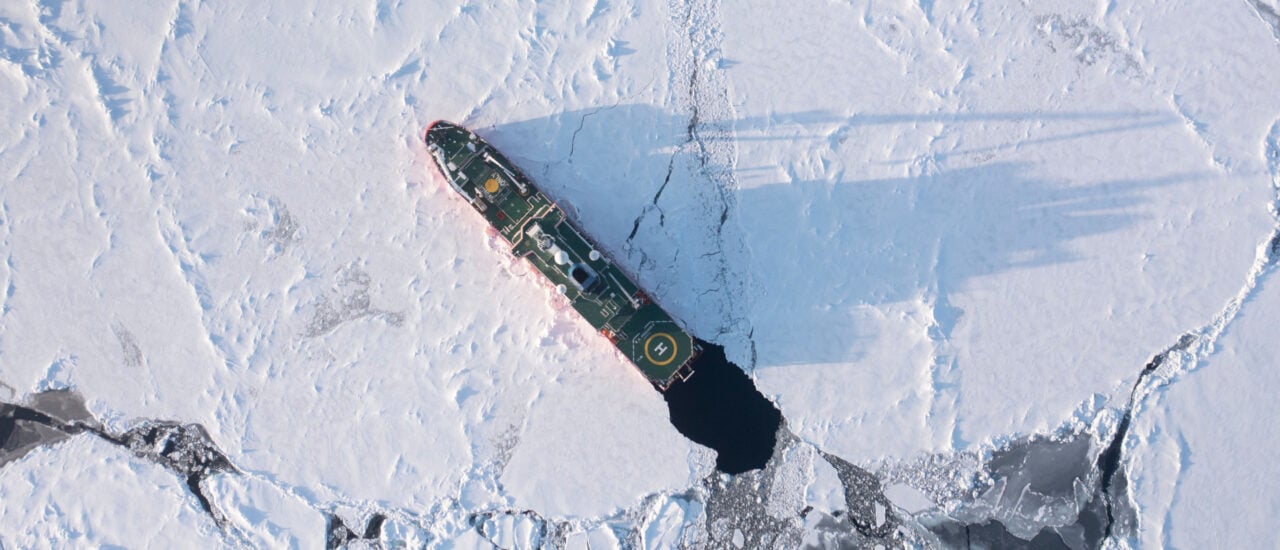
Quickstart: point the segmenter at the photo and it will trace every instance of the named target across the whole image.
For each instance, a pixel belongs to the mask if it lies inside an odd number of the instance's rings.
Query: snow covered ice
[[[1275,377],[1280,181],[1280,6],[1275,0],[1084,2],[615,2],[140,2],[128,5],[38,0],[0,5],[0,384],[0,547],[581,547],[957,547],[957,532],[983,544],[1123,547],[1268,547],[1278,492],[1267,464],[1278,450],[1268,383]],[[502,150],[693,335],[718,346],[782,412],[776,447],[764,468],[732,476],[715,470],[717,454],[680,434],[661,395],[502,244],[431,168],[420,134],[435,119],[459,121]]]

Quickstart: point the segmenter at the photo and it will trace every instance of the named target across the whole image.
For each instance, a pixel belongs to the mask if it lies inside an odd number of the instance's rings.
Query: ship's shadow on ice
[[[909,178],[850,181],[793,181],[749,189],[739,194],[739,210],[745,218],[767,218],[774,230],[756,232],[749,238],[755,247],[776,252],[767,256],[753,255],[743,260],[742,269],[766,290],[755,295],[751,317],[759,333],[784,345],[760,345],[760,366],[854,362],[875,334],[859,326],[859,319],[877,315],[876,306],[916,302],[933,302],[933,319],[941,336],[948,337],[965,311],[949,303],[949,293],[977,277],[1068,262],[1089,261],[1070,244],[1078,239],[1118,230],[1135,221],[1144,188],[1175,181],[1120,181],[1069,187],[1032,177],[1030,167],[1019,163],[997,163]]]
[[[932,302],[937,329],[947,336],[964,312],[948,303],[948,293],[983,275],[1085,260],[1074,241],[1119,230],[1141,219],[1142,205],[1151,188],[1180,183],[1187,178],[1173,177],[1081,183],[1050,180],[1038,175],[1035,164],[998,161],[1000,151],[1089,138],[1177,123],[1172,116],[1156,112],[1021,112],[837,115],[812,111],[724,121],[698,120],[653,106],[622,104],[514,122],[465,121],[519,164],[669,311],[698,336],[725,344],[732,358],[752,367],[855,362],[873,334],[858,321],[876,306],[924,300]],[[1032,123],[1043,130],[1021,141],[957,149],[921,160],[908,178],[865,177],[841,159],[857,148],[884,150],[886,144],[864,142],[869,129],[934,123],[946,125]],[[776,160],[743,157],[736,143],[774,141],[786,152]],[[936,168],[946,155],[966,155],[971,161],[962,169]],[[759,354],[749,359],[742,349],[749,338]]]

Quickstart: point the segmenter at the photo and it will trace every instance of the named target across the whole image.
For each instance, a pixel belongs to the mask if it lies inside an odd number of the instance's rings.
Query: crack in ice
[[[1131,390],[1127,405],[1115,434],[1105,450],[1098,457],[1098,467],[1102,473],[1102,483],[1108,519],[1114,519],[1113,510],[1118,502],[1132,507],[1125,486],[1117,487],[1117,481],[1124,481],[1125,442],[1133,418],[1142,411],[1142,406],[1148,398],[1179,379],[1182,375],[1198,368],[1206,357],[1214,351],[1216,341],[1236,318],[1242,305],[1253,295],[1262,278],[1271,274],[1280,259],[1280,119],[1273,124],[1263,145],[1264,155],[1275,196],[1267,206],[1275,222],[1271,232],[1259,245],[1255,260],[1245,279],[1243,287],[1211,321],[1197,329],[1183,334],[1176,343],[1154,357],[1144,366]],[[1106,534],[1109,539],[1112,534],[1112,524],[1108,521]]]

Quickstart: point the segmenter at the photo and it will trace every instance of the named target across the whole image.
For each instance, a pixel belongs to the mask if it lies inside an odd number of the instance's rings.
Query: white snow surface
[[[343,506],[402,510],[394,526],[432,510],[528,509],[565,519],[604,517],[652,495],[681,491],[712,471],[708,452],[674,431],[661,396],[501,244],[429,166],[419,133],[436,118],[464,123],[507,153],[694,334],[719,344],[775,400],[798,437],[856,463],[976,449],[1064,425],[1097,396],[1121,407],[1145,360],[1188,330],[1210,321],[1239,290],[1275,221],[1267,207],[1276,199],[1262,144],[1280,115],[1280,29],[1251,2],[935,2],[665,3],[648,1],[528,3],[482,1],[333,3],[302,0],[261,3],[136,2],[130,5],[38,1],[0,3],[0,380],[18,397],[47,388],[74,387],[104,424],[119,431],[144,418],[200,423],[248,480],[224,479],[214,489],[241,527],[266,544],[315,541],[318,512]],[[1262,465],[1275,436],[1234,457],[1228,434],[1270,433],[1255,401],[1233,400],[1215,425],[1205,402],[1225,392],[1263,392],[1274,353],[1275,290],[1252,301],[1218,353],[1153,405],[1135,468],[1178,474],[1176,495],[1139,476],[1145,540],[1194,546],[1213,539],[1205,514],[1234,494],[1211,484],[1222,475],[1247,484],[1245,465]],[[41,510],[5,506],[0,541],[135,545],[150,540],[221,539],[179,479],[83,435],[0,468],[0,502],[54,502]],[[1260,526],[1274,493],[1254,484],[1239,505],[1245,527]],[[600,525],[569,535],[569,545],[617,544],[616,533]],[[683,509],[660,508],[652,537],[670,536]],[[116,500],[137,502],[146,530],[113,516]],[[839,495],[823,471],[821,492],[800,497],[830,507]],[[486,544],[459,521],[446,545]],[[1188,449],[1207,464],[1172,460]]]
[[[224,514],[233,532],[242,535],[250,546],[261,548],[316,548],[324,546],[324,541],[327,518],[305,501],[296,496],[281,491],[275,486],[260,479],[234,474],[220,474],[205,481],[205,487],[214,506]]]

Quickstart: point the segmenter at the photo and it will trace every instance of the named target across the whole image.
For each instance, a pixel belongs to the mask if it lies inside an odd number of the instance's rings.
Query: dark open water
[[[726,473],[735,474],[764,467],[773,453],[777,431],[782,419],[780,411],[756,389],[753,382],[742,369],[726,360],[722,346],[699,341],[704,350],[694,365],[694,374],[689,380],[675,384],[664,393],[672,423],[686,438],[717,451],[717,469]]]

